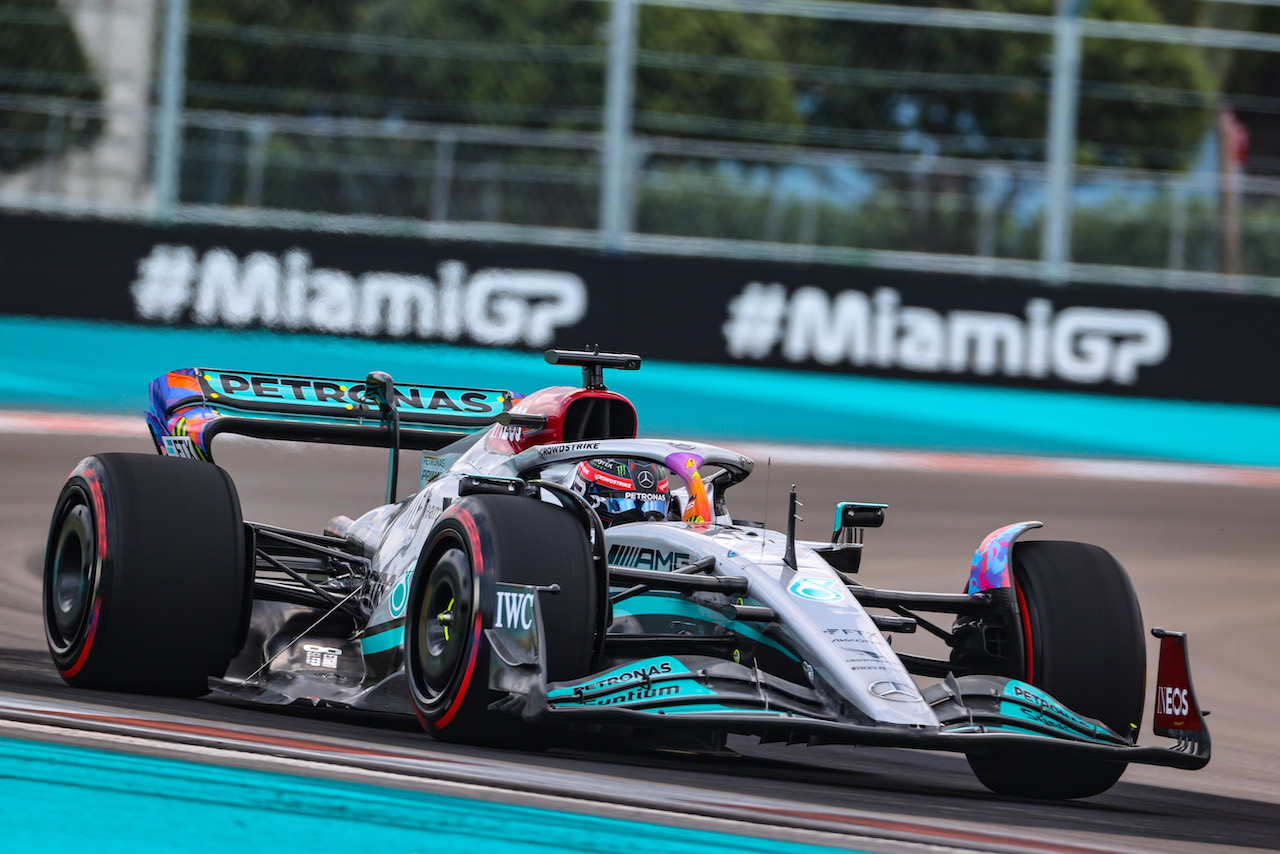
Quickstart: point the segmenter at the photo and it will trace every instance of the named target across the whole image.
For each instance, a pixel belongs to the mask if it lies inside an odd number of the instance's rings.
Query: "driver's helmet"
[[[610,459],[584,460],[577,466],[573,480],[573,488],[583,495],[599,516],[604,526],[639,521],[662,521],[667,519],[671,501],[668,470],[659,464],[642,460]]]

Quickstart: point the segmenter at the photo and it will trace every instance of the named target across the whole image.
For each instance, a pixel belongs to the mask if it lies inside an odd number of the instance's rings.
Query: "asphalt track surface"
[[[869,532],[862,578],[876,587],[952,591],[961,589],[973,549],[988,531],[1010,522],[1037,518],[1046,524],[1036,537],[1091,541],[1112,550],[1130,570],[1148,624],[1189,632],[1194,682],[1203,705],[1212,711],[1213,761],[1200,773],[1135,766],[1111,792],[1079,802],[1056,804],[995,797],[978,785],[962,758],[939,754],[873,749],[759,746],[742,737],[731,740],[736,756],[708,757],[593,749],[530,754],[464,748],[434,743],[410,720],[307,710],[261,709],[205,700],[175,701],[68,689],[60,682],[45,653],[39,615],[40,575],[49,514],[63,478],[83,455],[103,451],[153,452],[148,439],[0,434],[0,533],[6,546],[0,556],[0,693],[108,706],[124,713],[162,713],[206,725],[285,732],[312,738],[330,738],[430,757],[475,758],[608,780],[604,789],[655,784],[768,799],[814,812],[850,808],[915,826],[940,826],[1027,840],[1031,850],[1205,851],[1280,850],[1280,681],[1274,677],[1280,642],[1280,488],[1014,475],[765,464],[733,495],[735,515],[782,527],[788,486],[796,482],[805,508],[800,537],[821,538],[835,500],[879,501],[890,505],[886,527]],[[355,515],[381,501],[385,452],[243,441],[219,445],[219,458],[237,482],[247,518],[315,531],[333,514]],[[929,649],[925,636],[897,636],[895,645],[908,651]],[[407,463],[401,483],[413,483],[417,475]],[[1149,698],[1143,740],[1151,743]],[[966,849],[1000,848],[970,839]]]

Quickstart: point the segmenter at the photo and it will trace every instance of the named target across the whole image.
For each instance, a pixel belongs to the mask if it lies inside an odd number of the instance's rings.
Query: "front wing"
[[[814,686],[797,685],[753,667],[703,655],[668,654],[635,659],[573,682],[547,683],[540,653],[541,615],[534,595],[534,617],[528,626],[486,629],[485,636],[492,649],[490,687],[507,695],[496,708],[537,724],[620,726],[649,730],[684,728],[755,735],[766,741],[896,747],[969,753],[1005,749],[1074,755],[1108,761],[1156,765],[1194,770],[1204,767],[1211,757],[1208,728],[1190,685],[1185,636],[1157,629],[1154,633],[1162,639],[1158,697],[1173,696],[1180,700],[1176,710],[1158,702],[1156,733],[1175,739],[1171,747],[1139,746],[1134,733],[1122,736],[1098,721],[1076,714],[1031,684],[995,675],[951,677],[921,692],[939,720],[939,728],[887,724],[855,717],[849,706],[823,690],[817,675]],[[1182,673],[1186,685],[1164,685],[1167,672]],[[914,693],[915,685],[902,685],[896,689]],[[534,592],[512,585],[512,591]]]

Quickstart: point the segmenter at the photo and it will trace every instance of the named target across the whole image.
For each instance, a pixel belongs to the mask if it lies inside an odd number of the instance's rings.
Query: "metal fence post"
[[[1046,210],[1042,238],[1042,260],[1045,265],[1045,276],[1052,283],[1063,283],[1067,280],[1070,257],[1071,223],[1077,124],[1077,115],[1082,34],[1079,21],[1089,0],[1058,0],[1055,17],[1049,126],[1047,144],[1047,189]]]
[[[624,235],[628,228],[629,191],[634,170],[638,167],[629,156],[633,102],[634,76],[638,6],[637,0],[612,0],[609,36],[600,208],[600,235],[602,248],[608,251],[621,251]]]
[[[456,138],[453,134],[445,133],[437,137],[430,204],[430,220],[439,223],[449,219],[449,206],[453,181]]]
[[[179,200],[179,171],[181,155],[183,123],[182,111],[185,98],[185,54],[188,13],[187,0],[167,0],[162,38],[162,48],[159,70],[159,107],[156,129],[157,136],[153,167],[156,203],[155,216],[161,219],[170,219]]]
[[[251,120],[248,130],[249,147],[246,162],[246,187],[244,193],[245,204],[252,207],[261,207],[262,197],[265,180],[265,173],[267,166],[269,141],[272,134],[271,122],[262,116]]]

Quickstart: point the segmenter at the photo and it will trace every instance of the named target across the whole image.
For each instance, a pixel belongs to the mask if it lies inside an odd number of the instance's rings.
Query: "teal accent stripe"
[[[377,654],[399,646],[403,643],[404,633],[404,627],[400,626],[362,639],[361,643],[362,649],[362,654],[367,656]]]
[[[309,854],[350,854],[361,851],[414,852],[459,850],[521,854],[626,850],[630,854],[696,854],[730,850],[744,854],[816,854],[836,849],[380,787],[83,748],[0,738],[0,819],[5,829],[5,851],[92,851],[101,854],[165,853],[240,854],[245,851],[302,852]]]
[[[614,614],[622,616],[639,616],[656,614],[665,616],[684,617],[727,626],[737,634],[776,649],[795,661],[800,660],[793,652],[746,623],[729,619],[717,611],[682,598],[677,594],[656,594],[650,593],[629,597],[613,607]]]
[[[663,713],[668,714],[724,713],[730,713],[738,715],[781,716],[788,716],[786,712],[762,709],[747,709],[719,704],[706,703],[663,707]],[[645,709],[644,711],[656,711],[656,709]]]
[[[660,435],[986,453],[1157,459],[1251,466],[1280,466],[1280,407],[1125,398],[1087,393],[1007,388],[731,366],[647,362],[639,372],[608,372],[609,386],[631,398],[638,408],[642,435]],[[0,406],[138,412],[146,407],[147,382],[165,371],[186,365],[239,366],[273,372],[320,376],[355,376],[373,368],[405,381],[513,389],[525,393],[545,386],[577,383],[574,371],[545,364],[538,354],[413,343],[378,342],[323,336],[127,325],[8,316],[0,318]]]

